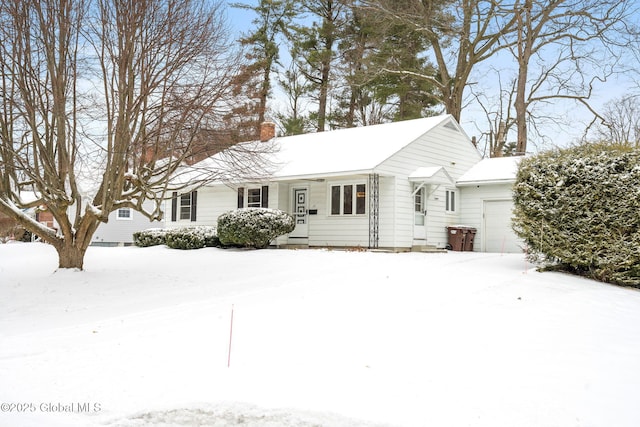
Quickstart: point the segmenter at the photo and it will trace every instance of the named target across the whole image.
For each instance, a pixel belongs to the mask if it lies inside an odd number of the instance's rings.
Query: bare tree
[[[302,134],[311,131],[312,125],[304,112],[306,108],[306,101],[305,97],[310,90],[299,70],[295,64],[292,64],[281,76],[278,80],[278,82],[284,93],[286,103],[284,112],[281,111],[276,113],[276,117],[279,123],[280,134],[287,136]]]
[[[507,140],[510,131],[515,125],[515,118],[513,115],[513,106],[515,94],[515,79],[511,79],[506,83],[502,81],[502,74],[501,70],[495,68],[491,68],[490,74],[495,75],[497,88],[490,91],[477,91],[476,88],[471,88],[471,93],[476,103],[480,108],[486,120],[482,125],[479,120],[474,123],[481,136],[477,142],[480,146],[484,141],[484,150],[483,154],[492,157],[500,157],[510,154],[509,149],[510,144]]]
[[[492,57],[499,51],[507,47],[503,37],[515,30],[516,19],[513,15],[504,11],[499,0],[482,1],[478,0],[438,0],[432,1],[410,0],[366,0],[362,2],[367,8],[372,8],[386,18],[409,25],[425,36],[429,43],[429,53],[435,63],[437,74],[417,74],[429,82],[440,92],[441,101],[447,113],[452,115],[459,121],[462,113],[465,92],[472,72],[479,64]],[[387,68],[382,71],[400,74],[416,74],[406,70]]]
[[[640,95],[633,94],[609,101],[604,107],[602,114],[604,121],[598,124],[595,128],[594,138],[600,142],[617,146],[626,146],[636,148],[640,148]]]
[[[196,174],[183,164],[193,153],[194,144],[209,129],[215,129],[218,117],[227,109],[227,90],[235,68],[220,3],[203,0],[5,0],[0,5],[0,68],[2,72],[0,110],[0,211],[19,222],[23,227],[54,246],[59,256],[59,267],[82,269],[85,253],[99,224],[108,220],[109,213],[121,207],[135,208],[151,219],[161,219],[162,200],[185,186],[195,187],[215,177],[221,170],[201,170]],[[59,225],[59,230],[50,229],[28,216],[23,209],[45,205]],[[243,162],[253,154],[245,146],[227,157],[230,163]],[[37,196],[28,203],[23,196],[30,191]],[[189,180],[176,178],[187,169]],[[153,208],[145,210],[145,201],[152,201]]]
[[[0,215],[0,243],[6,243],[11,240],[21,240],[24,234],[24,229],[14,220],[10,218]]]
[[[527,151],[528,133],[529,128],[536,125],[536,118],[532,104],[543,103],[545,108],[555,100],[574,100],[598,115],[588,103],[596,82],[605,80],[615,72],[620,55],[616,48],[627,44],[628,27],[625,22],[629,15],[632,2],[622,2],[615,0],[559,0],[552,2],[540,0],[516,0],[513,4],[513,14],[517,23],[515,33],[504,36],[517,64],[517,71],[514,104],[517,133],[516,153],[523,154]],[[514,34],[516,40],[510,40]]]

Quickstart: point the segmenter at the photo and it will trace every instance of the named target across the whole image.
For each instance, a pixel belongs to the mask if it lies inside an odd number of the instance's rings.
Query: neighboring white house
[[[272,162],[278,166],[268,178],[254,182],[217,183],[175,197],[166,207],[166,225],[171,228],[186,225],[215,225],[220,213],[240,207],[270,207],[292,212],[296,220],[296,228],[292,233],[277,240],[277,245],[296,245],[314,247],[355,247],[406,250],[414,248],[445,248],[448,242],[447,226],[465,223],[476,226],[483,231],[481,222],[466,210],[464,196],[468,187],[458,185],[460,179],[481,161],[481,156],[461,127],[450,115],[272,139],[274,135],[266,135],[279,149],[274,152]],[[509,199],[512,189],[504,184],[497,199]]]
[[[156,221],[152,222],[146,217],[140,213],[130,208],[122,208],[110,213],[108,222],[100,224],[92,237],[91,245],[100,246],[116,246],[133,244],[133,232],[152,228],[161,228],[165,226],[164,222]],[[37,221],[46,226],[55,230],[59,230],[59,225],[50,212],[43,205],[40,210],[33,208],[26,210],[27,214],[33,217]],[[36,195],[32,192],[24,191],[20,194],[24,201],[32,201],[37,199]],[[68,214],[71,219],[75,214],[75,205],[71,205]],[[147,202],[143,205],[149,210],[151,210],[153,202]]]
[[[133,244],[133,232],[140,231],[151,228],[163,228],[165,224],[159,221],[151,221],[141,213],[129,208],[121,208],[110,213],[108,222],[100,224],[97,229],[92,238],[91,245],[98,246],[109,246],[128,245]],[[149,209],[152,202],[145,203]]]
[[[522,252],[523,244],[513,231],[511,225],[511,221],[513,205],[512,188],[515,181],[518,165],[522,157],[485,158],[469,170],[457,180],[461,200],[460,213],[460,219],[463,224],[477,229],[473,250],[486,252],[515,253]]]

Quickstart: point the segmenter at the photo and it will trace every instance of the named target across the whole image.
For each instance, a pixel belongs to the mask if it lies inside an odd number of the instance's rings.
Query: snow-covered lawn
[[[640,292],[557,273],[538,273],[518,255],[468,253],[428,254],[410,253],[400,254],[314,250],[171,250],[164,247],[138,248],[89,248],[83,272],[56,271],[56,251],[44,244],[9,244],[0,246],[0,426],[387,426],[559,426],[640,426]],[[233,309],[233,337],[230,356],[229,347]]]

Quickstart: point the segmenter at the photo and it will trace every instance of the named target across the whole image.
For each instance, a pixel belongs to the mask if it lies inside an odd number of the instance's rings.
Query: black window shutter
[[[261,205],[262,208],[268,208],[268,198],[269,188],[266,184],[265,186],[262,186]]]
[[[196,221],[197,201],[197,191],[192,191],[191,196],[191,216],[190,220],[193,221],[191,222]]]
[[[171,221],[173,222],[177,221],[177,205],[178,195],[177,191],[172,193],[171,210]]]
[[[244,187],[239,187],[237,193],[237,208],[243,208],[244,206]]]

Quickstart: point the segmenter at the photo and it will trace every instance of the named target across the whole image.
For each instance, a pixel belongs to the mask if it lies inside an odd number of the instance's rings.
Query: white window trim
[[[128,207],[124,207],[116,210],[116,220],[127,221],[131,221],[133,218],[133,209]],[[120,210],[123,210],[126,209],[129,211],[129,216],[127,217],[121,217],[119,214]]]
[[[327,189],[327,204],[328,202],[327,211],[329,217],[350,217],[354,216],[359,217],[365,217],[368,213],[368,201],[369,196],[368,185],[366,181],[349,181],[345,182],[329,182]],[[352,206],[353,213],[349,214],[343,214],[344,206],[344,186],[353,185]],[[364,213],[356,213],[357,207],[357,185],[364,185],[365,189],[365,198]],[[339,185],[340,189],[340,213],[334,214],[332,212],[332,188]]]
[[[187,221],[191,219],[191,213],[193,202],[193,197],[191,192],[187,192],[189,193],[184,193],[179,195],[178,197],[177,210],[178,208],[177,216],[177,220],[180,221]],[[189,200],[189,204],[188,205],[184,205],[182,204],[182,200],[184,196],[188,196]],[[188,216],[184,219],[182,213],[184,207],[188,207]]]
[[[258,186],[260,187],[249,187],[245,188],[245,203],[246,207],[260,207],[262,206],[263,193],[262,192],[262,186]],[[252,191],[256,191],[257,189],[259,196],[259,198],[256,205],[256,202],[250,202],[249,199],[249,192]],[[250,203],[254,205],[252,206],[250,204]]]
[[[445,189],[445,212],[449,214],[453,214],[457,213],[458,209],[459,200],[458,193],[456,189],[450,189],[452,188],[448,189]],[[451,205],[450,200],[450,195],[453,194],[453,209],[450,209]]]

